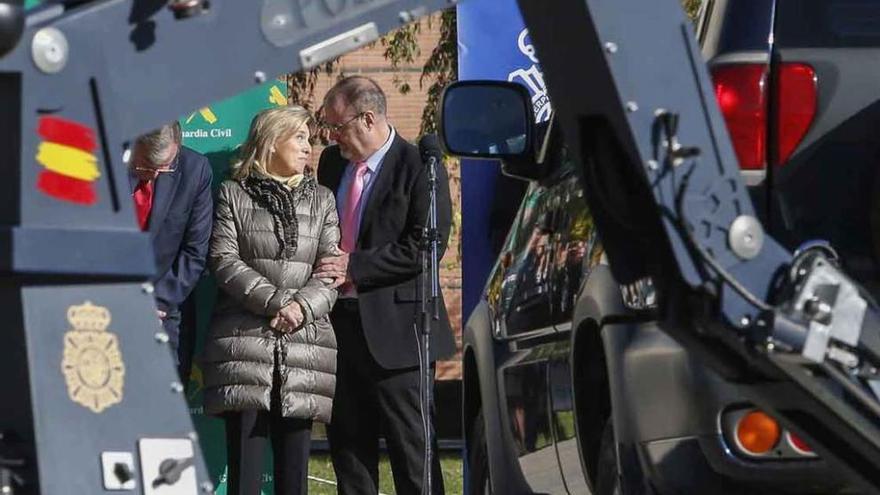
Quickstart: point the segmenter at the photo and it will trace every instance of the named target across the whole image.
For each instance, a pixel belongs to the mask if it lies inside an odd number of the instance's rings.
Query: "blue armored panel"
[[[130,453],[138,460],[138,441],[143,438],[174,439],[188,444],[194,456],[199,447],[183,398],[183,389],[171,360],[167,341],[155,313],[149,288],[140,284],[108,284],[100,285],[28,287],[22,290],[22,306],[24,317],[34,422],[39,425],[36,446],[40,477],[42,493],[96,493],[103,482],[99,453],[108,452]],[[200,479],[207,482],[207,473],[199,454],[196,466]],[[68,475],[62,476],[49,466],[63,466]],[[142,470],[136,464],[134,471],[139,474]]]

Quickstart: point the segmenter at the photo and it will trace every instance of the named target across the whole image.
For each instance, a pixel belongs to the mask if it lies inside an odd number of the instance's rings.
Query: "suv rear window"
[[[787,48],[826,48],[849,47],[869,47],[880,46],[880,0],[783,0],[778,2],[776,40],[779,46]]]

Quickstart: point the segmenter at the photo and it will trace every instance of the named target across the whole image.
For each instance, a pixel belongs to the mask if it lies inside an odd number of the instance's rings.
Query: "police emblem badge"
[[[65,333],[63,359],[61,365],[70,399],[96,413],[100,413],[110,406],[122,402],[125,370],[116,335],[107,330],[111,320],[111,313],[107,308],[94,305],[88,300],[83,304],[70,306],[67,311],[67,318],[73,329]]]

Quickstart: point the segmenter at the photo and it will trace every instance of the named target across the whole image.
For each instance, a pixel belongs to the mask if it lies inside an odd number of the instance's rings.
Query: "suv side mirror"
[[[531,99],[526,88],[519,84],[499,81],[461,81],[452,84],[445,89],[441,102],[441,141],[449,154],[464,157],[502,160],[502,171],[508,175],[529,180],[542,179],[544,169],[535,162],[535,127]]]

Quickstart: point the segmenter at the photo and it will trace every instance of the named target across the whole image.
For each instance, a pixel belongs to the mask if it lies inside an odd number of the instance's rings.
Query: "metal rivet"
[[[279,14],[279,15],[274,16],[271,21],[274,26],[279,28],[284,26],[288,24],[288,17],[284,15]]]
[[[617,52],[618,48],[617,44],[613,42],[606,42],[604,46],[605,46],[605,49],[608,53],[613,54]]]
[[[633,112],[638,111],[639,107],[637,103],[633,101],[630,101],[626,103],[626,110],[629,112]]]
[[[649,170],[655,171],[659,169],[659,164],[657,160],[649,159],[651,160],[647,160],[646,164]]]
[[[256,82],[256,83],[261,84],[265,82],[266,80],[266,74],[262,71],[256,71],[254,74],[254,78]]]
[[[179,382],[176,381],[171,383],[171,388],[172,392],[179,393],[183,393],[184,389],[183,385]]]
[[[751,318],[748,316],[743,316],[740,321],[741,326],[744,327],[748,327],[751,323]]]
[[[157,332],[154,336],[156,341],[160,343],[168,343],[169,341],[169,336],[167,333],[163,332]]]
[[[68,60],[68,56],[69,46],[65,35],[58,29],[54,27],[46,27],[36,32],[32,40],[31,51],[32,57],[35,64],[39,69],[45,73],[52,74],[59,72],[65,67]]]
[[[772,342],[767,342],[765,347],[767,352],[773,352],[775,349],[775,344]]]
[[[740,215],[734,219],[729,229],[728,236],[728,242],[733,252],[742,259],[754,259],[761,251],[764,240],[764,236],[763,229],[759,221],[754,217],[747,215]]]
[[[201,490],[206,493],[210,493],[214,491],[214,487],[212,483],[208,481],[203,481],[200,485]]]
[[[146,293],[147,294],[152,294],[154,291],[154,286],[150,283],[145,283],[141,285],[142,292]]]

